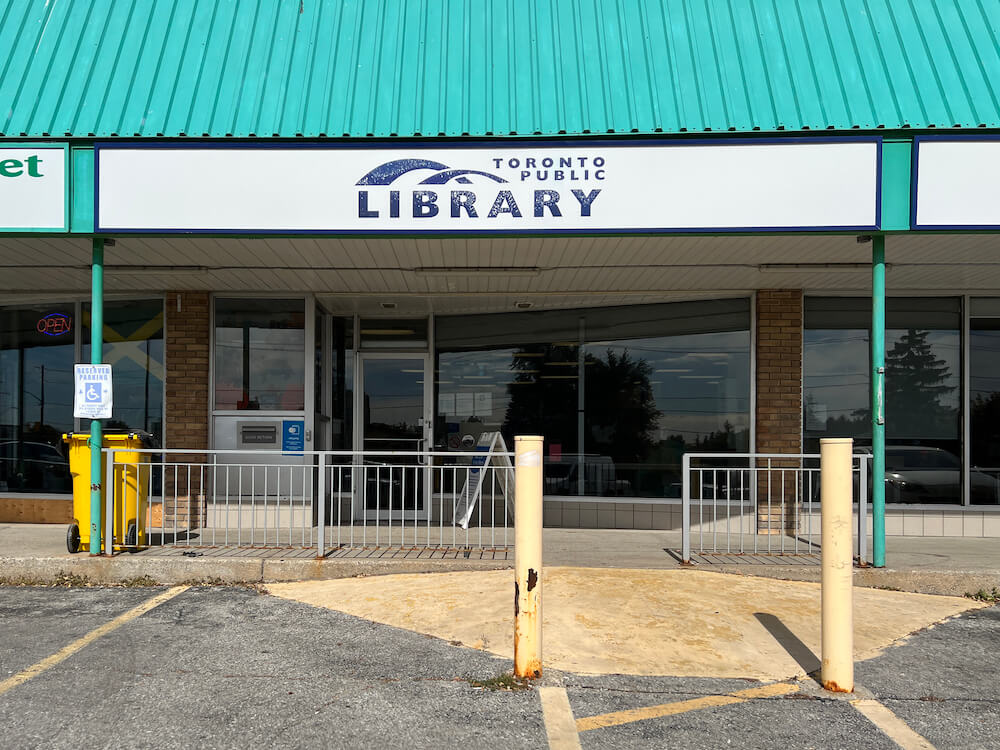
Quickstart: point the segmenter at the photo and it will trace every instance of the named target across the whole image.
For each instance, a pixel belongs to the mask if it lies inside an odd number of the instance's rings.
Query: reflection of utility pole
[[[149,431],[149,381],[150,359],[149,349],[150,347],[150,342],[147,338],[145,342],[145,349],[146,357],[144,379],[144,412],[143,429]]]
[[[41,382],[40,385],[40,407],[39,405],[40,412],[39,421],[40,427],[44,427],[45,422],[44,417],[45,395],[45,365],[39,365]]]
[[[17,399],[18,403],[17,408],[17,416],[15,440],[16,458],[19,458],[23,437],[24,407],[24,368],[25,360],[24,349],[23,346],[18,348],[18,368]]]
[[[248,323],[244,323],[243,330],[242,369],[243,367],[242,380],[242,385],[243,389],[242,400],[248,405],[241,408],[248,408],[250,399],[250,328]]]

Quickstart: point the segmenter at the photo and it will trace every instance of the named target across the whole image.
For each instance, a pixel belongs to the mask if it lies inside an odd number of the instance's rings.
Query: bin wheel
[[[81,539],[78,525],[74,523],[68,526],[66,536],[66,544],[69,553],[77,553],[80,548],[80,543]]]
[[[133,521],[128,525],[124,542],[125,546],[131,550],[134,550],[137,546],[137,524]]]

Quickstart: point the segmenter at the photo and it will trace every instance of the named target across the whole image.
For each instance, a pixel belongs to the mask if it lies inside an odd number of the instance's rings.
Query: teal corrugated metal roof
[[[0,0],[0,134],[6,137],[208,136],[212,137],[546,135],[594,133],[652,133],[901,128],[1000,127],[1000,0],[455,0]]]

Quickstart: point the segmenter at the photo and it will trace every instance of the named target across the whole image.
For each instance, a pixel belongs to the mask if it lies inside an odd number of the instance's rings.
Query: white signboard
[[[457,147],[421,147],[239,146],[202,144],[197,147],[98,145],[96,149],[97,232],[306,233],[372,233],[693,232],[825,230],[868,230],[878,228],[880,138],[830,140],[697,142],[665,144],[615,142],[531,143],[506,142]]]
[[[494,475],[490,477],[491,490],[498,491],[504,495],[507,512],[513,517],[514,507],[515,473],[504,440],[500,432],[482,432],[476,444],[476,451],[483,455],[473,457],[471,463],[472,468],[468,469],[466,482],[456,502],[455,515],[455,523],[466,530],[477,503],[482,495],[484,479],[486,479],[486,467],[492,464]]]
[[[67,156],[68,148],[64,145],[42,145],[20,144],[16,146],[0,148],[0,231],[29,232],[33,231],[60,232],[68,231],[68,201]]]
[[[997,199],[996,177],[1000,170],[1000,140],[986,137],[928,137],[916,137],[914,147],[915,181],[913,214],[911,224],[914,229],[987,229],[1000,227],[1000,203]]]
[[[76,364],[74,368],[75,382],[74,417],[88,419],[109,419],[112,415],[112,368],[110,364]]]

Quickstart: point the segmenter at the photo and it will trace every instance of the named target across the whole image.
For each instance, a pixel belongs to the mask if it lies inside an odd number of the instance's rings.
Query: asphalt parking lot
[[[325,747],[563,747],[546,727],[541,688],[502,690],[491,679],[510,671],[511,661],[426,636],[241,588],[67,588],[0,587],[0,746],[14,748],[132,747],[136,748]],[[547,671],[543,685],[566,692],[582,748],[680,747],[691,748],[892,748],[898,745],[844,699],[830,699],[809,679],[766,685],[750,680],[580,675]],[[1000,686],[994,669],[1000,645],[1000,608],[973,611],[920,633],[857,667],[857,682],[936,748],[1000,748]],[[133,609],[157,596],[164,600],[136,616]],[[108,625],[132,610],[131,620]]]

